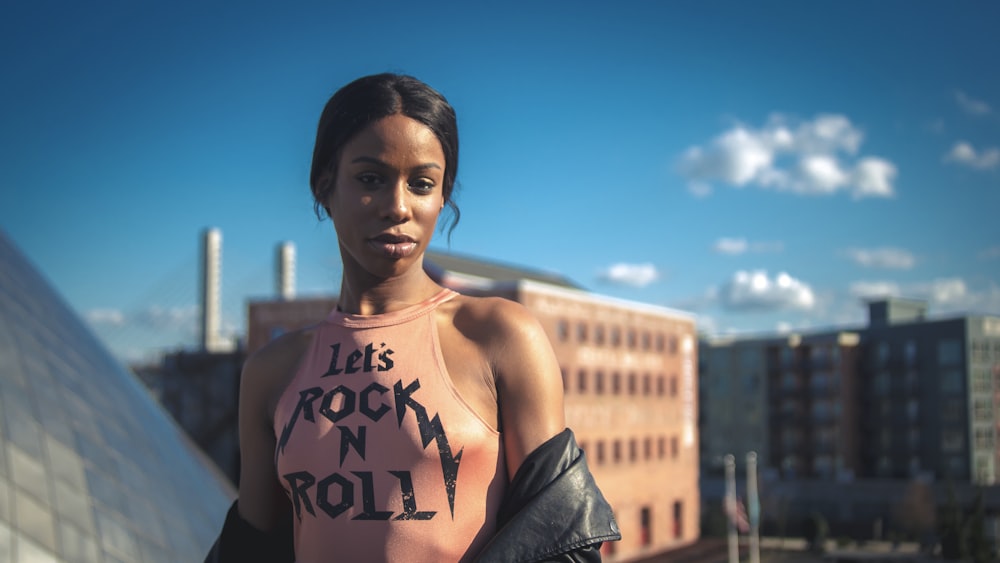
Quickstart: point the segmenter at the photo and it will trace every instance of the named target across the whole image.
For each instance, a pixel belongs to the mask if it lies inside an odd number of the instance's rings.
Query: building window
[[[657,396],[665,396],[666,386],[665,375],[661,374],[657,376],[656,383],[656,392]]]
[[[682,501],[675,501],[673,504],[673,529],[674,539],[681,539],[683,535],[683,505]]]
[[[599,324],[595,327],[594,332],[594,338],[595,344],[599,346],[603,346],[605,342],[605,330],[604,326]]]
[[[648,546],[652,544],[651,529],[651,509],[647,506],[643,506],[640,511],[640,546]]]
[[[658,437],[657,442],[657,459],[664,459],[666,455],[666,437]]]
[[[670,378],[670,384],[669,382],[670,390],[670,397],[676,397],[678,393],[678,384],[676,375],[672,375]]]
[[[973,419],[980,421],[993,421],[993,402],[992,397],[986,398],[978,397],[974,399],[973,406]]]
[[[670,442],[670,447],[671,459],[677,459],[679,452],[679,442],[677,436],[671,437]]]
[[[605,444],[603,440],[598,440],[596,447],[596,458],[598,464],[603,464],[605,461]]]
[[[671,335],[669,338],[669,355],[676,355],[678,351],[678,339],[676,335]]]
[[[634,373],[629,373],[628,376],[627,391],[629,395],[635,395],[637,392],[637,375]]]
[[[595,393],[599,395],[604,394],[604,384],[605,384],[603,371],[597,371],[595,375]]]
[[[991,373],[986,369],[977,369],[972,371],[972,391],[975,393],[985,394],[993,392]]]
[[[648,373],[643,374],[642,393],[645,396],[649,396],[651,393],[651,375]]]
[[[878,458],[876,472],[881,476],[888,476],[891,472],[891,462],[888,456],[883,455]]]
[[[963,380],[964,379],[962,371],[957,369],[949,369],[943,371],[940,375],[940,387],[942,392],[949,393],[962,393],[964,389]]]
[[[642,350],[650,350],[650,345],[651,337],[648,331],[643,331],[641,338],[641,346]]]
[[[964,417],[963,400],[956,398],[947,398],[942,401],[941,414],[941,418],[948,421],[957,422]]]
[[[621,460],[622,453],[621,448],[621,440],[614,440],[613,445],[613,451],[612,455],[614,463],[618,464]]]
[[[964,457],[952,456],[947,459],[946,469],[948,476],[959,478],[965,477],[966,469],[966,463]]]
[[[975,429],[975,445],[977,449],[986,450],[992,450],[994,446],[994,436],[993,429],[980,427]]]
[[[881,396],[886,395],[890,392],[890,376],[888,371],[879,371],[874,378],[872,385],[874,394]]]
[[[938,344],[938,363],[941,365],[955,365],[961,362],[962,357],[961,342],[957,339],[942,340]]]
[[[612,347],[618,347],[621,342],[620,328],[618,326],[614,326],[611,328],[610,339],[610,343]],[[609,543],[608,541],[604,543]]]
[[[581,343],[586,343],[588,336],[588,328],[586,324],[582,322],[577,324],[577,341]]]
[[[557,323],[557,336],[559,341],[563,342],[567,341],[569,334],[569,323],[564,319],[560,319]]]
[[[652,437],[645,437],[643,443],[643,455],[644,459],[648,461],[652,459]]]
[[[663,352],[665,345],[665,338],[663,333],[657,333],[655,339],[655,350],[659,352]]]
[[[878,366],[883,367],[887,365],[889,361],[890,355],[890,347],[889,342],[878,342],[876,346],[876,360]]]
[[[904,343],[904,361],[906,366],[911,367],[916,365],[917,348],[916,343],[914,340],[909,340]]]
[[[946,429],[941,430],[941,451],[944,453],[953,453],[963,451],[963,434],[960,430]]]
[[[636,348],[636,335],[635,330],[630,328],[627,332],[627,348],[632,349]]]
[[[612,395],[619,395],[621,392],[621,377],[618,372],[614,372],[611,379],[612,391]]]
[[[880,442],[882,450],[889,450],[891,446],[892,442],[892,434],[890,430],[883,428],[880,432]]]
[[[629,461],[635,463],[638,459],[638,444],[637,439],[633,438],[629,440]]]
[[[578,373],[578,390],[581,394],[587,392],[587,374],[585,370],[581,369]]]

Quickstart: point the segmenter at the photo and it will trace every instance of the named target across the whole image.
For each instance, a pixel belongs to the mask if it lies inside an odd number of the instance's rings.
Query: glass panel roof
[[[132,373],[116,361],[17,248],[0,231],[0,561],[130,561],[150,563],[201,560],[215,538],[234,493],[223,475],[202,455]]]

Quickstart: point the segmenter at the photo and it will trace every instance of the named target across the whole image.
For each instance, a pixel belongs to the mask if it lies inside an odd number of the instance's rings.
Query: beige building
[[[582,290],[564,278],[440,253],[428,253],[427,269],[440,283],[464,293],[502,296],[523,304],[539,319],[551,341],[561,367],[564,384],[567,421],[586,453],[593,474],[615,511],[623,537],[621,542],[606,545],[606,561],[628,561],[688,545],[698,540],[700,516],[697,392],[697,349],[694,319],[691,315],[666,308],[602,296]]]

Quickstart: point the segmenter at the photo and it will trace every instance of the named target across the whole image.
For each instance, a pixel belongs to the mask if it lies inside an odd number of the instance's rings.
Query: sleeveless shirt
[[[315,329],[313,343],[279,401],[275,412],[276,470],[293,508],[296,559],[298,563],[419,561],[438,562],[471,560],[495,533],[496,513],[507,484],[501,437],[460,397],[444,365],[434,312],[438,306],[458,295],[447,288],[426,301],[388,314],[366,316],[345,314],[335,310]]]

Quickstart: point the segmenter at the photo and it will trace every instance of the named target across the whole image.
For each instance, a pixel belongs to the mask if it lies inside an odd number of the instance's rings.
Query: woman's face
[[[420,266],[444,203],[442,188],[446,163],[444,153],[436,136],[428,127],[404,115],[396,114],[376,121],[362,130],[343,147],[340,156],[334,186],[324,203],[330,211],[340,245],[346,274],[355,265],[379,278],[389,278],[405,272],[414,265]]]

